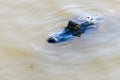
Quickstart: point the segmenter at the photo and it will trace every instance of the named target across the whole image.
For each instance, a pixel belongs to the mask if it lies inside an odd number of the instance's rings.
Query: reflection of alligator
[[[100,18],[96,17],[91,18],[93,17],[80,17],[82,18],[77,18],[79,19],[69,21],[68,25],[66,26],[68,27],[66,27],[61,31],[50,36],[47,41],[50,43],[54,43],[63,42],[73,37],[73,36],[77,36],[80,37],[82,33],[83,33],[87,30],[91,28],[94,28],[93,24],[94,26],[98,20],[99,22]]]

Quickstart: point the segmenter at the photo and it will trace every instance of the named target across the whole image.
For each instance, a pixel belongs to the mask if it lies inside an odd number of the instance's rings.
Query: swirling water
[[[11,0],[1,0],[0,3],[0,41],[0,80],[119,80],[120,78],[119,74],[120,74],[120,48],[120,39],[119,37],[120,33],[119,29],[120,21],[120,0],[17,0],[19,1]],[[68,21],[72,19],[83,15],[98,15],[103,16],[103,19],[99,25],[99,29],[82,35],[81,38],[77,38],[74,40],[69,41],[58,44],[50,44],[46,41],[49,34],[56,32],[60,30],[65,27]]]

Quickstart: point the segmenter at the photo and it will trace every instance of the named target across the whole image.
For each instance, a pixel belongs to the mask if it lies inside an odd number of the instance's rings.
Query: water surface
[[[120,22],[120,0],[16,0],[18,1],[12,0],[1,0],[0,3],[0,60],[0,80],[119,80],[120,78],[119,73],[120,75],[120,36],[119,38],[120,32],[120,26],[119,28]],[[51,44],[47,43],[47,39],[49,34],[56,32],[60,30],[65,27],[68,21],[79,16],[84,15],[98,15],[103,16],[103,20],[101,21],[99,29],[88,34],[87,33],[82,35],[81,38],[58,44]]]

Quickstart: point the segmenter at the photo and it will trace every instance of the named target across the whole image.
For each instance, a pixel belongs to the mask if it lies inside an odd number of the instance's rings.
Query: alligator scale
[[[89,29],[95,28],[96,23],[97,23],[102,19],[98,17],[81,17],[77,19],[70,20],[67,25],[64,29],[54,34],[53,34],[50,36],[49,37],[47,41],[50,43],[57,43],[66,41],[70,39],[75,36],[78,37],[79,37]]]

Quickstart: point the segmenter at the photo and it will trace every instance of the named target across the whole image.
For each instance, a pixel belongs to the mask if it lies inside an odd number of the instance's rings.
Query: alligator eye
[[[78,29],[82,26],[80,24],[76,24],[78,25],[74,26],[74,29]]]

